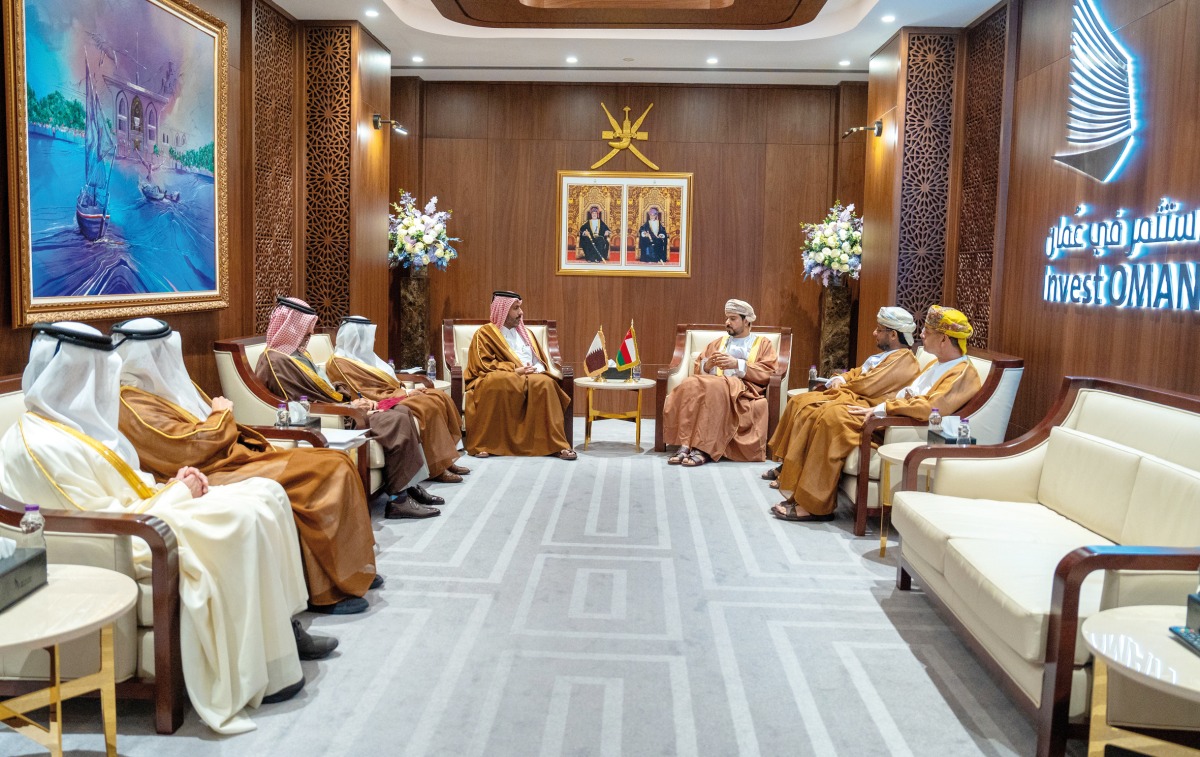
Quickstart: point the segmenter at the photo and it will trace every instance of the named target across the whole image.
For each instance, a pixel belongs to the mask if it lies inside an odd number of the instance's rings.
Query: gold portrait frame
[[[691,274],[692,173],[583,171],[557,171],[557,214],[556,231],[557,259],[556,274],[562,276],[603,276],[688,278]],[[603,218],[615,239],[605,260],[592,260],[581,253],[584,220],[588,206],[601,205]],[[652,259],[649,246],[643,251],[639,244],[643,216],[652,205],[658,211],[655,217],[661,224],[663,243],[657,249],[661,259]],[[618,219],[612,211],[616,190],[620,192]]]
[[[27,93],[25,0],[1,0],[4,23],[4,63],[7,86],[6,99],[10,257],[13,321],[15,327],[46,321],[108,319],[224,308],[229,306],[228,148],[228,28],[224,22],[185,0],[141,0],[148,5],[156,7],[212,38],[213,53],[212,90],[213,101],[212,148],[212,227],[204,223],[203,230],[212,230],[212,289],[166,290],[140,294],[71,294],[33,297],[33,234],[31,228],[31,190],[28,99]],[[139,137],[136,149],[142,154],[154,142],[153,156],[160,156],[158,140],[147,118],[144,135]],[[165,186],[148,184],[152,189],[167,194]],[[207,78],[207,70],[190,74]],[[107,205],[101,215],[108,224]],[[165,120],[162,143],[167,144]],[[115,134],[118,129],[109,122],[109,130]],[[81,4],[101,0],[74,0]],[[178,191],[171,202],[179,203]]]

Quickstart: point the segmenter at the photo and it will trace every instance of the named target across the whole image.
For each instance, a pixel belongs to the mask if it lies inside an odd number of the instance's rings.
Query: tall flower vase
[[[429,325],[428,321],[429,305],[429,276],[427,267],[392,269],[395,288],[393,300],[397,324],[395,330],[399,340],[400,349],[394,356],[399,368],[425,366],[427,356],[430,352],[428,341]]]
[[[819,375],[825,377],[831,376],[836,370],[849,368],[852,305],[849,287],[843,276],[831,280],[828,286],[823,288],[821,296]]]

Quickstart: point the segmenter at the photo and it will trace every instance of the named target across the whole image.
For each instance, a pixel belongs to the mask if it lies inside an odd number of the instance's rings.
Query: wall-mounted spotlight
[[[883,132],[883,123],[881,119],[877,119],[872,125],[853,127],[849,129],[840,136],[843,139],[855,133],[863,131],[871,131],[875,137],[881,137]]]
[[[377,114],[373,114],[372,121],[374,128],[377,130],[381,129],[383,123],[391,124],[394,132],[406,136],[408,135],[408,130],[397,121],[383,118],[381,114],[375,113]]]

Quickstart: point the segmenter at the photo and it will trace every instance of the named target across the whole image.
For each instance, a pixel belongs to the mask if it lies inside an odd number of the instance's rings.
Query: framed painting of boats
[[[9,179],[8,185],[14,326],[42,321],[101,319],[218,308],[228,306],[228,240],[226,159],[228,42],[225,24],[184,0],[0,0],[3,4]]]

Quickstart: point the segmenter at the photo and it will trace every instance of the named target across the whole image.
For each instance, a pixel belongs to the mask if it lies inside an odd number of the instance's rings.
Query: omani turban
[[[750,304],[744,301],[736,299],[731,299],[726,302],[724,310],[726,315],[734,314],[743,316],[747,321],[752,322],[756,320],[756,315],[754,310]]]
[[[956,341],[963,355],[967,353],[967,339],[973,334],[973,329],[965,315],[960,310],[934,305],[928,309],[925,324],[926,328],[942,333]]]
[[[880,325],[898,332],[901,336],[902,341],[910,347],[913,343],[913,334],[916,328],[915,322],[912,315],[905,309],[898,307],[881,307],[877,315],[877,321]]]

